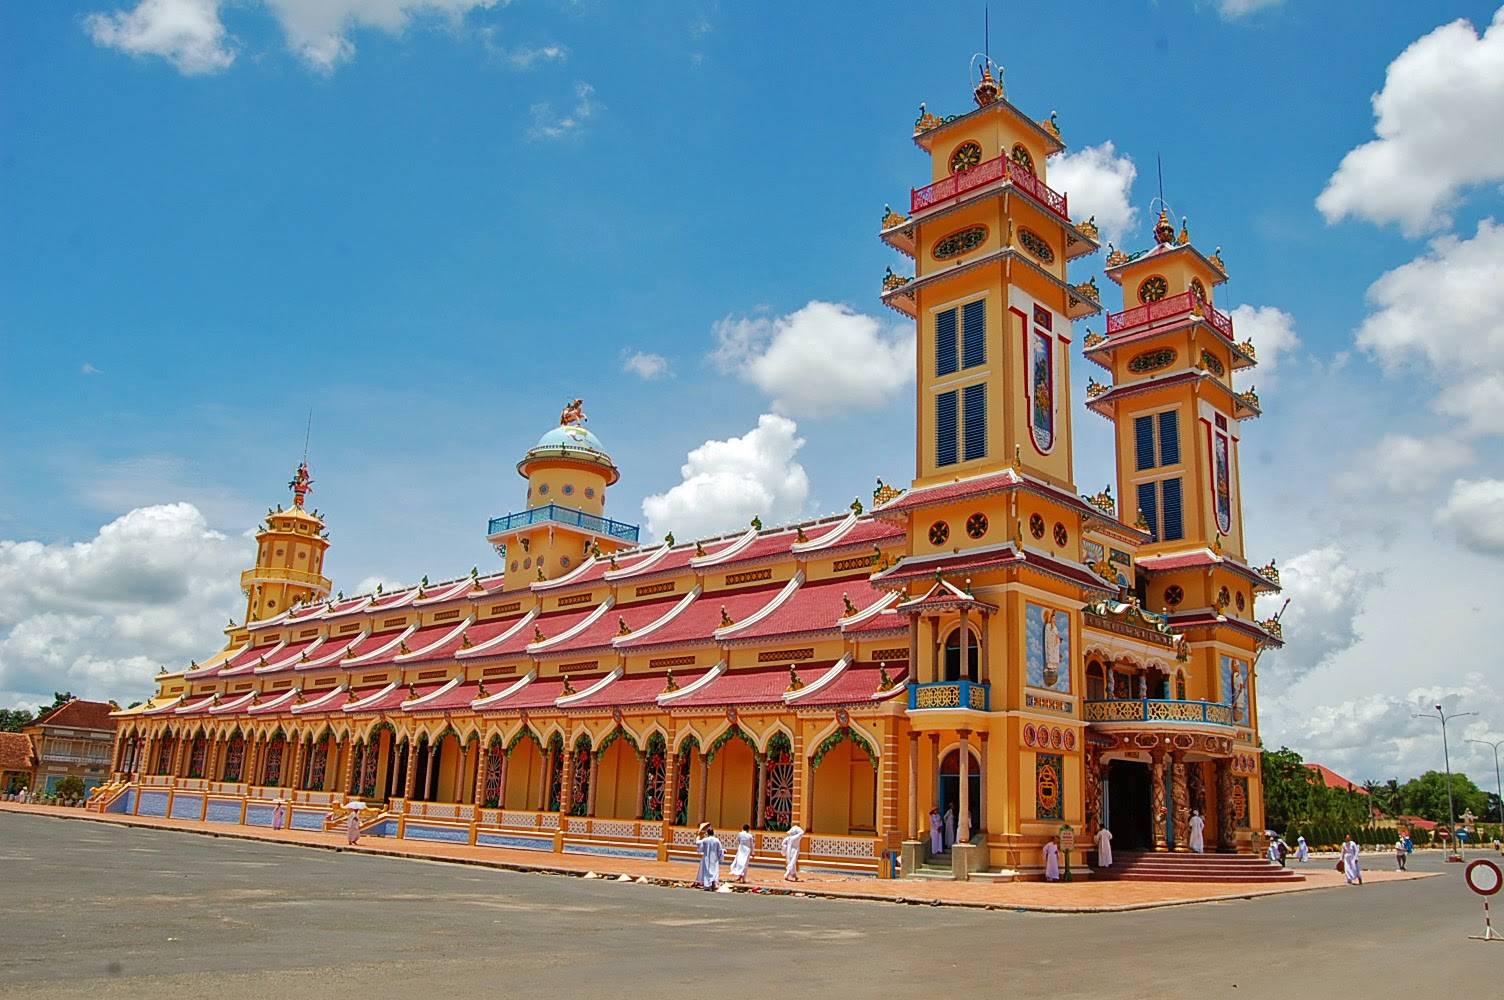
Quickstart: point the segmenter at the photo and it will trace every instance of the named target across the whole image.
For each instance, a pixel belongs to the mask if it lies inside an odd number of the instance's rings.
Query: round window
[[[1022,144],[1015,144],[1010,153],[1010,159],[1032,176],[1036,173],[1032,156]]]
[[[973,539],[981,539],[986,533],[989,526],[988,519],[985,514],[978,512],[968,516],[965,527],[968,536]]]
[[[548,484],[544,483],[545,484],[540,484],[537,491],[539,495],[545,495],[549,493],[550,488]]]
[[[562,488],[562,492],[566,495],[572,495],[574,491],[574,486],[571,484],[565,484]]]
[[[567,569],[571,564],[571,559],[567,556],[561,556],[559,561],[561,568]]]
[[[981,145],[974,141],[966,141],[956,148],[951,155],[949,165],[952,173],[959,173],[970,169],[981,163],[983,152]]]
[[[1067,530],[1063,523],[1057,522],[1053,528],[1053,538],[1056,545],[1063,548],[1067,544],[1069,537]]]
[[[1240,612],[1244,612],[1246,605],[1246,601],[1244,593],[1240,591],[1236,593],[1235,600],[1236,609]]]
[[[513,572],[517,571],[519,567],[519,562],[515,559],[511,561],[510,568]]]
[[[1171,608],[1179,606],[1184,601],[1184,595],[1183,588],[1178,585],[1171,585],[1164,590],[1164,600],[1166,605]]]
[[[1138,298],[1141,303],[1149,303],[1163,299],[1168,294],[1168,284],[1165,278],[1158,275],[1154,275],[1145,279],[1138,287]]]
[[[587,487],[584,492],[587,499],[593,499],[595,495],[595,491],[593,487]]]
[[[1029,527],[1031,535],[1036,539],[1040,539],[1044,537],[1046,527],[1044,518],[1039,513],[1033,513],[1029,519]]]
[[[950,530],[947,523],[943,521],[937,521],[932,524],[928,531],[928,537],[931,544],[938,546],[943,544],[949,539]]]

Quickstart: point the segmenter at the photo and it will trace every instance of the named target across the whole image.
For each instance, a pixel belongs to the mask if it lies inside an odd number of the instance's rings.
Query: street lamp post
[[[1452,787],[1446,726],[1448,720],[1468,716],[1476,716],[1475,712],[1447,714],[1441,704],[1435,704],[1436,713],[1413,713],[1412,718],[1436,718],[1441,720],[1449,811],[1449,850],[1456,852],[1458,844],[1455,809]],[[1460,859],[1460,853],[1452,855]]]
[[[1496,772],[1496,796],[1498,800],[1499,821],[1504,825],[1504,783],[1500,777],[1500,760],[1499,756],[1501,747],[1504,747],[1504,740],[1498,741],[1492,741],[1469,739],[1468,742],[1491,747],[1493,749]]]

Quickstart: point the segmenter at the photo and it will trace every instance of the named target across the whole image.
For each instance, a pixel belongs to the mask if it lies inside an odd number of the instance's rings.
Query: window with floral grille
[[[952,153],[949,161],[950,173],[959,173],[969,170],[982,162],[983,150],[979,143],[972,141],[962,142]]]
[[[980,539],[986,534],[989,526],[988,518],[981,511],[968,516],[965,526],[966,534],[973,539]]]
[[[1046,528],[1046,523],[1043,517],[1039,513],[1030,514],[1029,523],[1030,534],[1036,539],[1043,539]]]
[[[354,744],[351,751],[351,787],[347,790],[350,794],[357,795],[361,794],[362,788],[363,766],[366,753],[363,741]]]
[[[1246,600],[1243,592],[1240,591],[1235,594],[1235,604],[1238,611],[1243,612],[1246,606]]]
[[[276,785],[280,783],[282,771],[282,762],[285,746],[285,741],[282,737],[278,737],[271,742],[267,752],[266,761],[262,781],[262,785]]]
[[[1057,547],[1063,547],[1067,545],[1069,538],[1068,531],[1062,522],[1056,522],[1053,528],[1053,538]]]
[[[191,748],[188,777],[193,778],[203,778],[205,765],[207,742],[203,736],[199,736],[194,739]]]
[[[1137,293],[1140,303],[1147,303],[1161,300],[1168,294],[1168,282],[1163,276],[1155,275],[1147,278],[1139,285]]]
[[[245,750],[245,740],[238,734],[232,737],[226,752],[223,781],[228,782],[240,782],[242,778]]]
[[[794,765],[791,745],[786,734],[776,733],[769,742],[766,770],[766,790],[764,800],[764,812],[761,825],[765,830],[782,831],[790,828],[792,820]]]
[[[1184,601],[1184,592],[1182,587],[1178,585],[1171,585],[1164,590],[1164,600],[1167,607],[1173,608],[1178,606]]]
[[[549,796],[549,811],[558,811],[560,807],[560,799],[562,778],[564,749],[562,737],[556,732],[549,742],[549,754],[553,760],[552,775]]]
[[[928,534],[928,538],[931,544],[936,546],[943,545],[948,539],[950,534],[950,530],[947,523],[943,521],[936,521],[929,527]]]
[[[326,773],[328,752],[328,740],[320,740],[313,748],[305,787],[316,790],[323,790]]]
[[[688,740],[678,755],[676,771],[675,808],[674,825],[684,825],[688,822],[689,795],[691,771],[696,745],[693,740]]]
[[[499,739],[492,742],[487,751],[482,801],[486,808],[498,808],[501,803],[504,750]]]
[[[663,816],[666,775],[667,755],[666,741],[661,733],[654,733],[648,740],[644,763],[643,818],[649,820],[662,820]]]
[[[359,787],[361,794],[374,797],[376,793],[376,775],[379,756],[379,736],[375,736],[371,741],[367,749],[359,779]]]
[[[1035,166],[1031,153],[1021,144],[1016,144],[1010,152],[1010,160],[1021,167],[1031,175],[1035,174]]]

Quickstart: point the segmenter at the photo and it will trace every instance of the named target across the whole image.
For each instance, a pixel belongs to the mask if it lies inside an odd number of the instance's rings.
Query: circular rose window
[[[943,544],[948,540],[950,531],[947,523],[943,521],[937,521],[931,525],[928,531],[928,537],[931,544],[938,546]]]
[[[1044,518],[1039,513],[1033,513],[1029,519],[1029,526],[1031,535],[1036,539],[1040,539],[1044,537],[1046,527]]]
[[[1063,548],[1067,543],[1069,538],[1067,530],[1063,523],[1057,522],[1053,528],[1053,538],[1056,545]]]
[[[1141,303],[1147,303],[1161,300],[1168,294],[1168,284],[1165,278],[1161,276],[1155,275],[1145,279],[1138,287],[1138,298]]]
[[[973,539],[979,539],[985,535],[989,526],[988,519],[985,514],[978,512],[968,517],[965,527],[968,536]]]
[[[1171,608],[1179,606],[1184,601],[1184,592],[1182,587],[1178,585],[1171,585],[1164,590],[1164,600],[1166,605]]]

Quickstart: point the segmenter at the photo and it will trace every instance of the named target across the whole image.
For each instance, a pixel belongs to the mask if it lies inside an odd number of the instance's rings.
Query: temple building
[[[1097,227],[1047,183],[1050,159],[1065,149],[1055,117],[1036,121],[1006,100],[997,68],[983,62],[968,111],[943,118],[922,109],[911,138],[932,167],[904,213],[887,209],[878,236],[914,263],[913,276],[887,273],[880,299],[916,323],[916,456],[907,490],[885,485],[838,516],[745,528],[719,537],[641,542],[637,526],[610,518],[606,495],[622,475],[576,399],[516,466],[527,484],[523,507],[488,522],[497,564],[395,590],[345,596],[322,573],[328,542],[305,463],[292,482],[292,507],[269,510],[243,583],[248,611],[218,653],[157,675],[154,698],[118,715],[115,779],[93,808],[264,826],[278,797],[291,802],[293,826],[319,829],[358,799],[366,829],[382,835],[563,852],[656,858],[688,857],[701,820],[728,836],[749,823],[768,852],[792,824],[804,827],[806,863],[827,871],[1001,879],[1039,877],[1044,843],[1058,837],[1078,878],[1089,874],[1091,834],[1105,823],[1119,851],[1186,852],[1192,809],[1206,817],[1207,850],[1249,853],[1263,828],[1255,663],[1281,640],[1278,620],[1258,621],[1254,599],[1279,588],[1273,563],[1256,569],[1245,556],[1239,459],[1244,423],[1260,414],[1257,397],[1231,381],[1256,358],[1214,299],[1228,272],[1160,211],[1147,250],[1108,254],[1105,275],[1122,288],[1122,309],[1078,339],[1075,324],[1103,311],[1095,281],[1072,283],[1067,265],[1100,250]],[[1083,497],[1075,484],[1070,366],[1076,351],[1108,374],[1090,382],[1085,408],[1114,425],[1116,488]],[[930,809],[953,816],[956,845],[937,854],[929,849]]]

